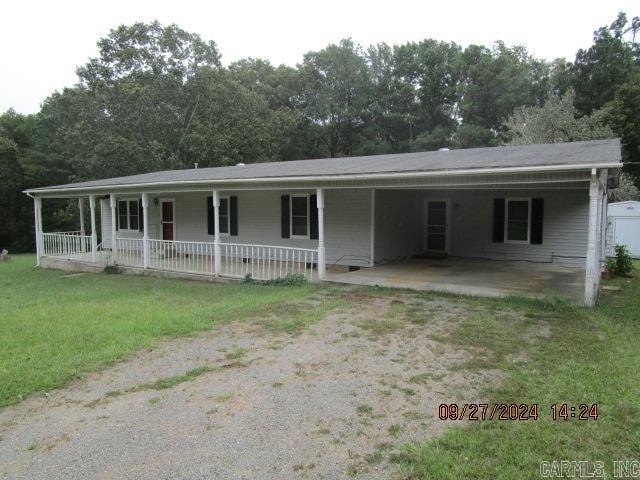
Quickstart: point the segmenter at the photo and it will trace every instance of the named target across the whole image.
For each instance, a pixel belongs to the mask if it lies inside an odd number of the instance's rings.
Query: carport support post
[[[41,213],[42,205],[41,198],[34,195],[34,219],[36,247],[36,266],[40,266],[40,264],[42,253],[42,217]]]
[[[219,213],[220,201],[219,194],[218,190],[213,189],[212,194],[212,200],[214,211],[214,272],[215,276],[219,276],[220,274],[221,254],[220,251],[220,244]]]
[[[91,253],[92,263],[96,263],[97,249],[97,236],[96,225],[95,202],[95,196],[90,194],[89,199],[90,212],[91,224]]]
[[[318,276],[320,280],[324,280],[326,277],[326,261],[325,252],[324,229],[324,189],[318,187],[317,192],[318,225],[318,260],[317,264],[318,272]]]
[[[149,264],[149,238],[148,231],[149,233],[148,216],[148,209],[149,201],[147,193],[142,193],[141,199],[143,211],[143,268],[148,270]]]
[[[585,286],[585,295],[584,300],[585,306],[594,307],[597,296],[597,289],[600,272],[600,266],[597,242],[598,235],[597,231],[598,227],[599,187],[599,183],[596,169],[592,169],[589,191],[589,213],[588,236],[588,243],[586,263]]]
[[[112,228],[111,236],[111,240],[112,260],[113,264],[117,264],[117,249],[116,240],[117,218],[117,202],[115,194],[110,194],[111,219],[111,230]]]

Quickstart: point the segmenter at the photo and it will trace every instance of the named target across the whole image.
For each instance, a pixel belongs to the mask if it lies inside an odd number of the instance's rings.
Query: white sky
[[[216,41],[224,64],[249,56],[269,59],[273,64],[285,63],[292,66],[301,61],[304,52],[320,49],[345,37],[350,37],[364,46],[383,41],[392,44],[431,38],[456,42],[464,46],[473,43],[489,45],[500,38],[509,45],[524,44],[533,55],[551,60],[557,57],[573,58],[577,49],[590,46],[594,29],[614,21],[618,11],[624,11],[631,17],[640,14],[638,0],[541,0],[525,2],[488,0],[444,1],[314,0],[210,1],[174,0],[45,1],[19,0],[3,2],[0,12],[0,113],[11,107],[22,113],[35,113],[43,99],[55,90],[75,84],[75,68],[97,53],[96,41],[117,25],[157,19],[163,23],[175,23],[185,30],[200,34],[203,39]]]

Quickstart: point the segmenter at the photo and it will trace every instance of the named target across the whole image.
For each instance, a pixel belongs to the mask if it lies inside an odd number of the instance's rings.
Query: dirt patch
[[[0,412],[0,474],[13,478],[342,478],[346,476],[381,479],[390,473],[388,458],[396,447],[409,440],[423,440],[451,425],[436,418],[439,403],[482,400],[480,390],[488,383],[495,384],[499,373],[491,370],[473,371],[457,368],[471,359],[468,350],[433,339],[449,329],[467,312],[463,303],[417,295],[380,295],[344,289],[338,295],[351,306],[329,311],[318,323],[299,334],[274,333],[248,318],[194,337],[167,341],[156,349],[144,351],[101,372],[92,374],[63,389],[30,399]],[[205,365],[218,366],[162,390],[135,388],[140,385],[157,385],[159,380],[183,375]],[[231,359],[236,362],[233,368],[223,368]]]

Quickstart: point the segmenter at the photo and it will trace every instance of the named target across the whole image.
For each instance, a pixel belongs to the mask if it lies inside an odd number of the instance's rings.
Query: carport
[[[499,297],[511,295],[538,297],[546,296],[563,297],[580,301],[584,293],[585,271],[583,267],[569,264],[495,260],[452,257],[437,259],[410,258],[404,261],[394,262],[350,272],[328,272],[328,279],[339,283],[438,291],[454,293]]]

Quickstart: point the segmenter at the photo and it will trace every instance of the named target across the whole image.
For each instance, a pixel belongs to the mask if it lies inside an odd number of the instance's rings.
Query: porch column
[[[115,265],[117,258],[116,232],[117,226],[117,202],[115,194],[110,194],[111,219],[111,228],[112,230],[111,235],[111,239],[112,261]]]
[[[318,270],[318,276],[320,280],[324,280],[326,277],[326,260],[325,253],[324,230],[324,189],[318,187],[317,192],[318,225],[318,260],[317,264]]]
[[[80,230],[80,235],[85,236],[84,212],[84,205],[83,198],[79,196],[78,201],[79,210]]]
[[[600,272],[600,267],[597,242],[598,234],[597,230],[598,226],[599,188],[599,184],[596,169],[592,169],[589,192],[589,212],[588,235],[588,244],[586,262],[585,287],[585,295],[584,300],[585,306],[594,307],[597,296],[597,288]]]
[[[90,213],[91,223],[91,253],[92,263],[96,263],[97,251],[97,232],[96,228],[95,199],[95,195],[90,195],[89,198]]]
[[[215,188],[212,192],[212,200],[214,211],[214,272],[215,276],[220,276],[221,254],[220,249],[219,212],[220,203],[219,192]]]
[[[148,197],[148,193],[142,193],[141,200],[142,200],[143,216],[143,268],[147,269],[149,265],[149,241],[148,209],[149,201]]]
[[[36,266],[40,266],[40,263],[42,255],[42,222],[41,207],[42,203],[40,197],[34,196],[34,223],[35,229],[36,251]]]

